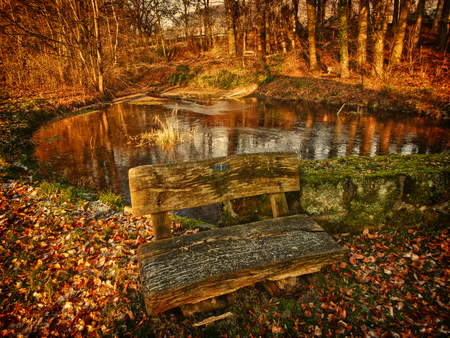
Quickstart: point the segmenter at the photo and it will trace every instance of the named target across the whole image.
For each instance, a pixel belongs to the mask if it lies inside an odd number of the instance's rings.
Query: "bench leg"
[[[285,193],[272,193],[274,194],[270,194],[270,198],[273,215],[274,218],[279,217],[288,216],[289,214],[289,209],[286,198]]]
[[[188,317],[193,315],[199,312],[208,312],[221,311],[228,307],[228,301],[226,296],[218,296],[220,297],[215,297],[202,301],[198,303],[190,304],[186,304],[180,307],[184,317]]]
[[[170,220],[168,212],[161,212],[163,213],[159,213],[151,214],[151,217],[153,225],[153,230],[155,238],[155,240],[158,240],[166,238],[171,238],[172,236],[170,225]]]

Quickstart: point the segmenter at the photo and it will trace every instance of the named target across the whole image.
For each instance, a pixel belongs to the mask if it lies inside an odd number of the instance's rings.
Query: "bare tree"
[[[228,38],[229,56],[234,57],[236,56],[237,48],[236,40],[235,21],[235,17],[237,14],[237,0],[224,0],[225,6],[226,17],[227,25]]]
[[[244,55],[247,50],[247,8],[245,0],[242,0],[242,20],[243,38],[243,53]]]
[[[314,71],[318,71],[319,69],[317,60],[316,49],[315,29],[316,23],[315,21],[316,15],[315,5],[314,0],[307,0],[307,12],[308,30],[309,52],[309,56],[310,60],[309,61],[310,65],[309,70],[313,72]],[[294,38],[295,41],[295,35]]]
[[[210,14],[210,4],[209,0],[203,0],[204,8],[204,15],[205,35],[205,39],[207,42],[208,47],[213,45],[213,37],[211,25]]]
[[[270,18],[271,8],[270,4],[271,0],[265,0],[264,14],[265,30],[264,28],[265,44],[265,50],[266,54],[270,54],[271,52],[270,33],[270,21],[269,23]]]
[[[182,8],[180,17],[183,23],[184,23],[184,27],[186,40],[190,43],[192,42],[192,38],[190,33],[189,24],[190,14],[189,9],[192,3],[192,0],[182,0]]]
[[[395,66],[399,64],[401,59],[403,48],[406,31],[407,25],[407,21],[411,6],[413,0],[403,0],[401,4],[400,14],[398,24],[396,31],[394,40],[394,44],[392,50],[389,63],[389,66]]]
[[[438,31],[440,19],[442,14],[442,10],[444,5],[444,0],[439,0],[437,6],[436,11],[434,17],[433,24],[432,28],[431,33],[435,33]]]
[[[200,0],[197,0],[197,7],[198,25],[199,34],[200,48],[201,52],[205,51],[204,50],[203,44],[202,31],[201,11],[200,4]]]
[[[357,55],[356,60],[357,64],[361,67],[366,63],[367,59],[367,36],[368,22],[368,18],[369,0],[360,0],[359,18],[358,23],[358,36]]]
[[[389,20],[391,4],[392,4],[392,0],[377,0],[374,2],[373,15],[373,20],[372,24],[373,28],[373,39],[374,37],[373,53],[372,76],[383,77],[384,59],[384,42]]]
[[[286,40],[285,42],[284,30],[282,22],[282,0],[279,0],[278,3],[278,9],[277,26],[280,31],[281,45],[283,52],[283,53],[287,53]]]
[[[339,0],[338,5],[338,28],[339,34],[340,56],[341,78],[349,78],[349,67],[348,44],[348,0]]]
[[[436,47],[440,48],[441,49],[445,48],[448,43],[449,33],[450,11],[450,0],[445,0],[444,3],[442,12],[441,17],[439,23],[439,27],[438,34],[436,42]]]
[[[419,45],[419,41],[421,33],[422,23],[425,7],[425,0],[419,0],[419,2],[416,11],[416,20],[413,31],[411,41],[411,49],[417,49]]]
[[[292,0],[292,40],[291,38],[292,49],[295,50],[296,44],[297,26],[296,28],[297,21],[298,9],[299,1],[297,0]],[[308,4],[308,6],[308,28],[309,30],[309,26],[310,14],[309,12],[310,8]],[[315,45],[315,39],[314,41],[314,47]]]

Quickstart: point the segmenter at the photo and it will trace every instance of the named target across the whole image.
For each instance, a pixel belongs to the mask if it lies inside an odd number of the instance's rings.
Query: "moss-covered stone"
[[[400,227],[420,227],[433,228],[447,226],[450,222],[450,153],[433,155],[392,155],[376,157],[349,157],[310,161],[299,161],[301,188],[300,193],[288,193],[287,198],[292,213],[305,213],[313,217],[328,231],[354,232],[365,228]],[[250,221],[257,220],[260,216],[266,217],[271,214],[268,199],[263,196],[250,199],[232,201],[232,208],[240,220]]]
[[[305,213],[312,215],[329,215],[323,225],[335,228],[337,223],[341,224],[340,228],[347,231],[360,230],[364,228],[378,228],[388,226],[400,227],[404,226],[409,227],[413,226],[432,227],[448,224],[449,215],[449,208],[448,203],[450,195],[450,154],[445,153],[436,155],[393,155],[377,157],[352,157],[312,161],[300,161],[299,166],[302,173],[301,177],[302,187],[301,206]]]

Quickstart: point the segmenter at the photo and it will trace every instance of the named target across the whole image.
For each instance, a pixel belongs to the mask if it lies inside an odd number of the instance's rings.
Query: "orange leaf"
[[[276,334],[278,333],[282,333],[282,327],[273,325],[271,328],[272,332],[272,333]]]

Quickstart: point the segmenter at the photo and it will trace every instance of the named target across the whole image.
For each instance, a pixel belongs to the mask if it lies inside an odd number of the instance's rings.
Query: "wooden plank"
[[[322,266],[340,262],[344,256],[343,249],[318,225],[306,215],[296,215],[225,228],[143,244],[138,248],[138,257],[145,302],[149,314],[156,314],[189,303],[195,303],[214,297],[232,292],[242,287],[264,280],[278,280],[319,271]]]
[[[236,155],[225,157],[173,164],[140,166],[129,170],[129,181],[133,214],[137,216],[195,207],[221,202],[232,199],[258,195],[300,190],[298,167],[298,161],[295,153],[280,152],[276,153],[250,154]]]

